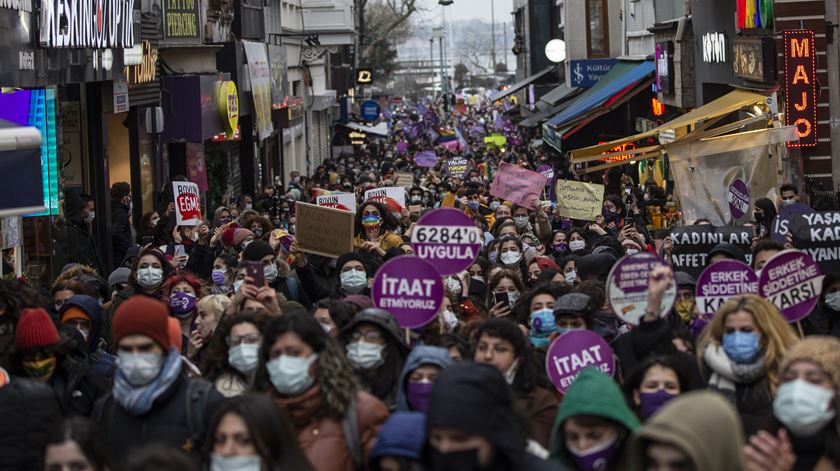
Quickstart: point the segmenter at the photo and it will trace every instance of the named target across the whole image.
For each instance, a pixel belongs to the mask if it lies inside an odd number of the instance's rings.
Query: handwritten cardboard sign
[[[201,224],[201,205],[199,189],[197,183],[178,181],[173,183],[173,190],[176,213],[176,225],[183,226],[194,226]]]
[[[320,195],[316,197],[316,202],[318,206],[327,207],[356,213],[356,198],[354,193],[330,192],[332,193]]]
[[[300,249],[306,252],[336,258],[345,253],[353,251],[354,219],[354,214],[351,212],[299,202],[296,206],[296,237]]]
[[[406,209],[405,194],[405,189],[402,187],[385,187],[372,189],[365,192],[365,201],[377,201],[383,203],[396,213],[401,213]]]
[[[414,177],[413,173],[407,172],[396,172],[395,176],[396,178],[396,186],[406,188],[411,188],[414,183]]]
[[[594,221],[597,215],[601,215],[603,201],[604,189],[604,185],[568,180],[557,180],[555,187],[555,192],[557,200],[557,206],[560,215],[575,219],[590,221]]]
[[[529,207],[534,199],[539,199],[543,191],[547,181],[546,177],[539,173],[532,171],[504,162],[502,162],[499,166],[491,185],[491,193],[492,195],[512,202],[520,206]]]

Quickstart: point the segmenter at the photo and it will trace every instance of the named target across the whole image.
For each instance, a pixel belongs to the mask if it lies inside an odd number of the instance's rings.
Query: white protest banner
[[[316,204],[319,206],[348,211],[355,213],[356,211],[356,199],[355,194],[351,193],[334,192],[324,195],[316,196]]]
[[[558,211],[560,215],[579,220],[594,221],[596,217],[602,213],[602,209],[604,190],[604,185],[567,180],[557,180],[555,187],[555,191],[557,202]]]
[[[176,225],[183,226],[192,226],[201,224],[201,205],[199,189],[197,183],[178,181],[172,182],[176,216]]]
[[[378,201],[388,206],[393,212],[401,213],[406,209],[405,194],[405,189],[402,187],[385,187],[372,189],[365,192],[365,201]]]

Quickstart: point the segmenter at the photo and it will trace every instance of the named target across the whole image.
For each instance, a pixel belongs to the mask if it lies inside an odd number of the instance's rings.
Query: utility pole
[[[505,69],[507,73],[508,68],[507,39],[507,32],[506,21],[503,25],[504,42],[503,47],[503,54]]]
[[[495,24],[495,15],[494,6],[495,0],[491,0],[491,19],[492,51],[492,65],[491,69],[493,74],[495,84],[498,84],[496,73],[496,47]]]
[[[430,61],[429,68],[431,75],[431,82],[432,90],[434,87],[434,77],[435,73],[434,60],[434,36],[432,35],[429,40],[430,44]]]

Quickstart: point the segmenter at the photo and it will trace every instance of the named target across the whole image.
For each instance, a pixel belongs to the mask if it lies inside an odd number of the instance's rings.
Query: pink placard
[[[490,191],[492,195],[512,202],[520,206],[531,208],[531,202],[535,199],[539,199],[545,187],[547,180],[545,176],[539,173],[522,168],[508,163],[502,162],[499,166],[492,183]]]

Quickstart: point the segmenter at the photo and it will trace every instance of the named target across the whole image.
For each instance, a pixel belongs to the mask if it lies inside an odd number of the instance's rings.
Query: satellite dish
[[[564,61],[566,57],[566,48],[565,41],[558,39],[552,39],[546,44],[545,49],[545,55],[551,62],[555,63],[559,63]]]

